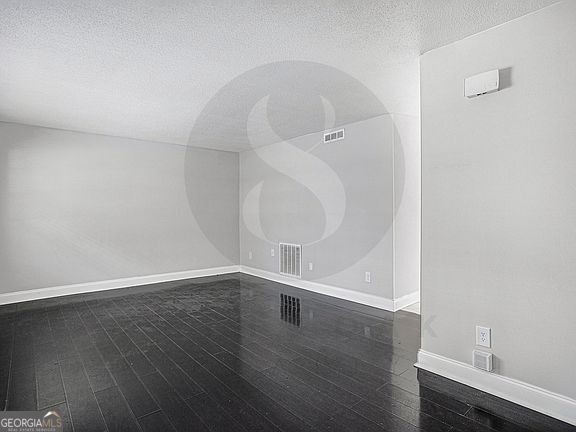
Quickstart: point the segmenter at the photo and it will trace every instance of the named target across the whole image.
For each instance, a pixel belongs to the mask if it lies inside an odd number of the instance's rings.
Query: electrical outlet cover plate
[[[477,326],[476,327],[476,345],[491,348],[491,329],[487,327]]]

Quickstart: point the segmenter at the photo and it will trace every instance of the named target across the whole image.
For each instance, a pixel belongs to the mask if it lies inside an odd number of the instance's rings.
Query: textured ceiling
[[[332,0],[318,1],[290,0],[266,2],[227,0],[1,0],[0,5],[0,120],[181,144],[187,143],[197,119],[202,118],[202,126],[193,141],[193,145],[230,150],[246,149],[246,140],[237,138],[237,133],[246,122],[247,100],[263,94],[263,89],[282,88],[269,104],[269,114],[293,136],[325,128],[324,115],[311,115],[320,98],[306,98],[311,86],[298,87],[311,75],[326,73],[325,67],[310,68],[309,61],[332,67],[335,73],[311,77],[335,94],[355,96],[359,85],[369,90],[381,103],[340,103],[335,124],[345,123],[376,115],[382,111],[418,114],[418,77],[417,58],[420,53],[465,37],[556,2],[552,0]],[[291,61],[303,61],[304,68],[291,67]],[[254,69],[273,62],[285,62],[265,69]]]

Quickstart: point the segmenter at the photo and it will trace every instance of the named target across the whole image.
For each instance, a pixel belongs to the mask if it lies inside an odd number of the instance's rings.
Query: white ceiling
[[[321,1],[291,0],[265,2],[228,0],[1,0],[0,5],[0,120],[180,144],[186,144],[197,118],[203,119],[192,144],[231,151],[246,148],[245,141],[234,136],[246,122],[247,99],[262,96],[272,88],[283,88],[268,110],[274,124],[285,129],[283,136],[295,136],[324,128],[324,115],[311,115],[320,98],[306,98],[306,92],[317,92],[315,85],[354,102],[340,104],[336,123],[346,123],[386,112],[418,114],[418,76],[417,57],[421,53],[497,25],[556,2],[552,0],[326,0]],[[366,90],[374,95],[380,105],[356,96]],[[306,61],[329,65],[331,69],[292,61]],[[289,61],[284,63],[250,71],[260,66],[279,61]]]

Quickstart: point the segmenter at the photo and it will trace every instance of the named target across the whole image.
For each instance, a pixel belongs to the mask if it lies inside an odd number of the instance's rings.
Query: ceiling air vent
[[[286,243],[279,243],[279,273],[283,275],[291,276],[301,278],[301,245],[292,244]]]
[[[340,130],[329,132],[324,134],[324,143],[336,141],[344,139],[344,129],[340,129]]]

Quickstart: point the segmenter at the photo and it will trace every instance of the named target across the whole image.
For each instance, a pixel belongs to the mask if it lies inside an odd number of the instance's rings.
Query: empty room
[[[218,0],[1,0],[0,9],[0,432],[162,432],[166,431],[549,432],[576,431],[576,11],[572,0],[342,0],[265,2]]]

